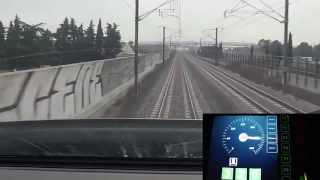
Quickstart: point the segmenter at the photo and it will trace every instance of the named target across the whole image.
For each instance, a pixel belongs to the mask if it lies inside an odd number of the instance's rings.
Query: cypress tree
[[[101,23],[101,19],[99,19],[99,22],[97,30],[96,38],[95,47],[97,50],[97,51],[101,53],[102,52],[103,38],[104,38],[103,36],[103,32]]]

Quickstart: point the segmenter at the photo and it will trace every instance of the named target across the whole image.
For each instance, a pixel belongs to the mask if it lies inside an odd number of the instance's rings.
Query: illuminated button
[[[289,121],[289,116],[287,115],[280,115],[280,122],[284,123],[288,123]]]
[[[278,144],[267,144],[267,153],[278,153]]]
[[[277,133],[277,125],[269,124],[267,126],[267,133]]]
[[[247,180],[247,168],[236,168],[235,175],[235,180]]]
[[[281,132],[289,132],[289,124],[282,124],[280,127]]]
[[[282,143],[284,144],[281,144],[281,152],[284,153],[289,153],[290,151],[290,144],[286,143]]]
[[[249,180],[261,180],[261,169],[254,169],[250,168],[249,171]]]
[[[277,143],[278,141],[277,134],[267,134],[267,143]]]
[[[282,177],[282,180],[291,180],[291,177],[289,176],[286,176]]]
[[[290,134],[288,133],[285,133],[281,134],[281,141],[284,142],[289,142],[290,140]]]
[[[222,172],[221,179],[224,180],[233,180],[233,168],[228,168],[224,167],[222,168]]]
[[[291,166],[289,165],[283,165],[282,168],[282,175],[291,175]]]
[[[277,124],[277,116],[267,116],[268,122],[268,124]]]
[[[291,155],[289,154],[282,154],[281,157],[281,162],[285,164],[290,164],[291,162]]]

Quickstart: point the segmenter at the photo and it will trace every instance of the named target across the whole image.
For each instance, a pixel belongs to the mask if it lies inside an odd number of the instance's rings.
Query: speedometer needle
[[[261,140],[261,137],[256,136],[254,137],[250,136],[249,135],[247,139],[252,140]]]
[[[261,137],[257,136],[249,136],[245,133],[241,133],[239,136],[239,140],[242,142],[244,142],[248,140],[261,140]]]

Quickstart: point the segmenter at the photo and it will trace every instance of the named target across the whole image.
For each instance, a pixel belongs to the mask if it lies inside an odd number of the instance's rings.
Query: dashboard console
[[[204,151],[209,157],[204,159],[204,163],[207,164],[204,168],[204,176],[209,180],[266,180],[306,180],[311,168],[316,165],[319,160],[314,142],[316,140],[317,124],[320,124],[315,120],[311,121],[311,115],[287,115],[283,114],[279,115],[225,115],[220,114],[216,115],[204,115],[204,145]]]
[[[316,169],[320,161],[318,147],[320,122],[315,115],[284,114],[276,115],[225,114],[204,114],[203,120],[151,119],[101,119],[79,120],[45,121],[9,122],[1,124],[0,137],[1,144],[0,153],[0,173],[1,179],[38,179],[43,176],[54,179],[136,179],[145,180],[150,179],[197,180],[201,179],[212,180],[306,180],[318,179]]]
[[[0,134],[0,180],[16,180],[20,179],[29,180],[39,179],[54,180],[100,180],[104,179],[113,180],[131,179],[132,180],[165,179],[182,180],[202,180],[202,135],[202,120],[191,120],[145,119],[87,119],[85,120],[57,120],[14,122],[1,123]]]

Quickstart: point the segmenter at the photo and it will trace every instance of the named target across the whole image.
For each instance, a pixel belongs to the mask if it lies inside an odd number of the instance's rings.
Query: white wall
[[[61,119],[68,118],[84,114],[88,111],[96,110],[103,105],[100,101],[109,94],[116,92],[119,87],[128,82],[133,80],[134,73],[133,69],[134,65],[134,61],[133,57],[120,58],[82,63],[31,70],[6,73],[0,74],[0,121],[15,121],[30,120]],[[139,67],[139,74],[152,70],[156,64],[162,63],[160,53],[140,56]],[[107,103],[113,99],[103,102]],[[95,106],[100,103],[100,106]]]

